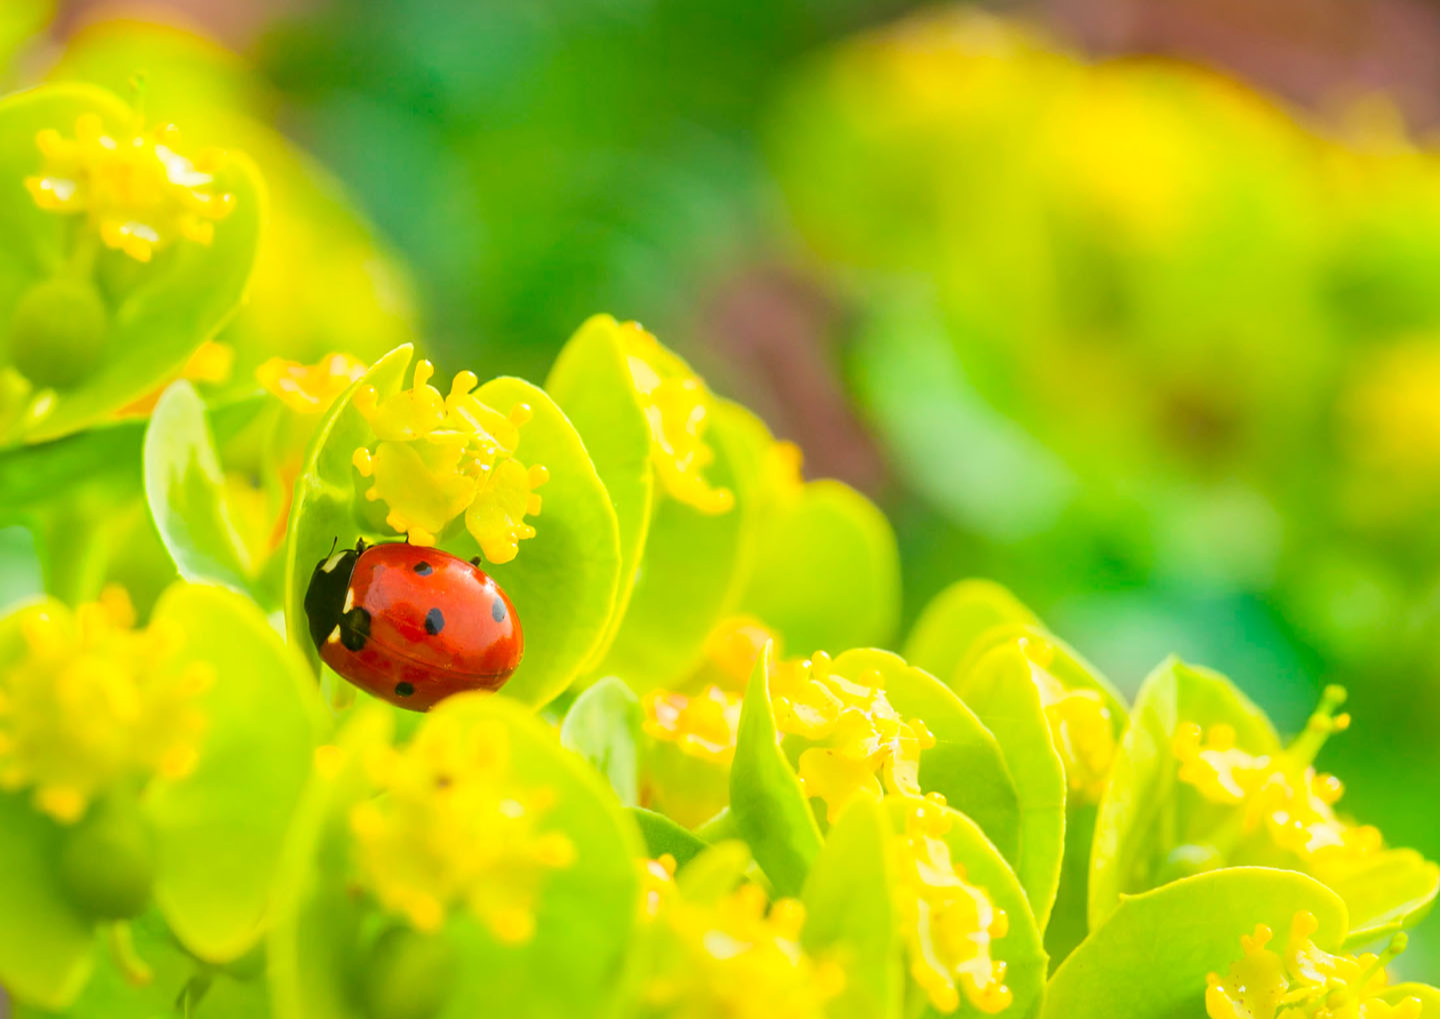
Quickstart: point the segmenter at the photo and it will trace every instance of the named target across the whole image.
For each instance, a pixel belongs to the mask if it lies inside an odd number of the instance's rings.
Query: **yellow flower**
[[[626,354],[633,385],[640,399],[652,435],[652,460],[660,485],[671,497],[709,515],[727,512],[733,505],[733,494],[729,489],[712,487],[703,474],[714,460],[714,452],[705,440],[713,398],[702,380],[678,357],[672,353],[635,322],[619,325],[621,343]]]
[[[213,681],[213,671],[198,663],[178,667],[172,660],[181,635],[159,625],[137,630],[129,600],[121,588],[108,588],[97,603],[86,604],[73,611],[55,602],[20,610],[18,658],[0,668],[0,790],[30,789],[37,808],[64,824],[80,819],[92,800],[116,783],[162,777],[179,778],[194,767],[204,719],[193,699]]]
[[[300,414],[317,414],[326,410],[349,386],[363,375],[366,367],[363,362],[345,353],[330,353],[312,366],[277,357],[265,361],[256,369],[256,377],[263,388],[282,401],[286,406]]]
[[[177,373],[146,395],[121,408],[115,413],[120,417],[147,416],[152,412],[164,390],[176,379],[212,384],[223,383],[229,379],[235,361],[235,350],[231,345],[220,341],[208,340],[195,350]]]
[[[1112,716],[1104,700],[1097,691],[1085,688],[1067,688],[1048,670],[1055,650],[1048,643],[1030,638],[1021,638],[1021,649],[1031,664],[1031,674],[1037,688],[1055,746],[1063,761],[1070,791],[1085,802],[1097,802],[1105,786],[1116,749]]]
[[[1349,715],[1334,713],[1344,699],[1343,688],[1329,687],[1304,731],[1289,748],[1274,755],[1252,755],[1237,746],[1235,729],[1227,725],[1214,725],[1206,735],[1196,723],[1181,724],[1174,739],[1174,751],[1180,762],[1178,778],[1212,802],[1242,806],[1242,826],[1247,833],[1263,829],[1275,845],[1298,856],[1317,876],[1334,878],[1383,848],[1383,839],[1375,827],[1351,825],[1336,816],[1333,807],[1343,793],[1343,784],[1335,776],[1318,773],[1310,764],[1329,734],[1349,727]]]
[[[906,812],[905,831],[896,837],[896,900],[904,933],[910,973],[936,1010],[950,1014],[960,1006],[961,994],[976,1009],[989,1015],[1003,1011],[1012,1003],[1012,991],[1003,983],[1007,964],[992,957],[993,942],[1008,933],[1008,916],[991,902],[986,891],[966,881],[963,867],[952,860],[944,835],[952,824],[937,796],[914,800]]]
[[[358,866],[364,884],[382,905],[425,933],[439,929],[453,905],[465,906],[502,942],[526,942],[535,931],[535,900],[547,876],[574,863],[574,846],[563,833],[541,827],[554,795],[549,789],[521,786],[512,767],[507,730],[498,721],[486,720],[465,724],[448,714],[431,714],[405,749],[377,749],[365,763],[378,794],[353,806],[349,818]]]
[[[55,129],[40,130],[35,141],[45,161],[41,173],[24,181],[37,206],[48,211],[85,214],[105,245],[141,262],[150,262],[155,250],[182,238],[204,245],[212,243],[215,223],[225,218],[233,208],[233,195],[215,190],[215,175],[223,164],[224,154],[212,148],[190,158],[178,153],[179,135],[173,125],[117,137],[109,134],[100,117],[92,113],[77,118],[74,138],[67,138]]]
[[[775,639],[773,633],[752,616],[736,616],[719,623],[706,640],[702,665],[683,686],[689,689],[700,688],[695,694],[665,689],[653,690],[642,698],[645,732],[653,738],[674,745],[684,753],[702,759],[727,764],[733,757],[744,690],[754,666],[767,642]]]
[[[651,737],[674,744],[682,751],[693,756],[724,763],[731,761],[735,749],[742,699],[739,695],[710,684],[695,696],[660,689],[646,695],[642,703],[644,714],[643,729]]]
[[[1283,956],[1268,947],[1274,935],[1268,925],[1258,925],[1253,935],[1241,937],[1243,957],[1232,963],[1225,977],[1209,973],[1205,1008],[1210,1019],[1419,1019],[1423,1003],[1412,996],[1390,1005],[1377,997],[1387,984],[1384,967],[1405,948],[1405,935],[1399,933],[1381,956],[1330,954],[1309,941],[1319,924],[1313,914],[1302,912],[1295,914]]]
[[[801,752],[797,770],[806,795],[824,800],[831,822],[855,795],[879,798],[884,791],[919,797],[918,771],[920,752],[933,746],[936,740],[920,719],[902,719],[885,696],[883,674],[872,670],[854,675],[842,675],[826,653],[820,651],[807,660],[787,662],[777,667],[771,683],[777,728],[781,733],[798,736],[817,744]]]
[[[688,901],[673,882],[674,860],[662,860],[646,867],[644,915],[648,915],[657,955],[642,994],[642,1015],[670,1019],[823,1019],[826,1004],[844,988],[844,973],[834,962],[815,960],[802,950],[799,939],[806,912],[798,900],[780,899],[769,905],[761,887],[747,883],[715,902]]]
[[[387,523],[415,544],[432,545],[450,522],[463,514],[466,526],[490,562],[505,563],[516,557],[519,541],[533,537],[536,530],[524,520],[541,512],[541,497],[533,491],[546,482],[549,473],[540,465],[526,466],[514,458],[522,427],[532,414],[528,405],[518,404],[507,416],[483,403],[472,393],[479,381],[473,372],[457,373],[447,397],[428,384],[434,368],[427,360],[415,365],[413,386],[381,399],[373,387],[363,388],[353,402],[379,439],[376,449],[357,448],[353,460],[362,476],[375,479],[366,498],[384,501],[388,508]]]

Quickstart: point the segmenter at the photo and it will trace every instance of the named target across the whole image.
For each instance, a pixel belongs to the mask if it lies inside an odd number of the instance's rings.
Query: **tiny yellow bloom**
[[[715,902],[689,901],[674,884],[674,860],[665,858],[646,864],[642,910],[656,951],[642,992],[641,1015],[658,1019],[823,1019],[827,1003],[844,988],[844,972],[834,961],[813,959],[798,943],[805,918],[804,908],[797,900],[781,899],[769,904],[761,887],[747,883]]]
[[[177,379],[210,384],[224,383],[230,378],[235,358],[235,350],[231,345],[220,341],[208,340],[195,350],[176,374],[144,396],[126,405],[115,413],[120,417],[148,416],[154,409],[165,389]]]
[[[1086,802],[1098,802],[1107,780],[1116,749],[1113,722],[1109,709],[1098,691],[1085,688],[1068,688],[1048,669],[1054,654],[1054,648],[1045,642],[1029,638],[1021,638],[1021,649],[1031,665],[1031,673],[1042,704],[1055,746],[1062,759],[1071,793]]]
[[[388,524],[415,544],[432,545],[451,522],[463,515],[465,525],[491,563],[505,563],[516,557],[520,541],[536,535],[526,517],[540,514],[542,498],[534,491],[548,480],[548,471],[541,465],[525,465],[515,458],[521,428],[533,413],[527,405],[519,404],[505,415],[483,403],[473,393],[479,379],[469,371],[456,374],[447,397],[429,384],[434,368],[427,360],[415,365],[412,387],[380,399],[373,386],[362,389],[353,402],[379,439],[375,450],[357,448],[352,461],[362,476],[375,479],[366,498],[386,502]]]
[[[1177,777],[1212,802],[1240,806],[1245,831],[1264,831],[1273,844],[1296,855],[1317,877],[1337,876],[1384,848],[1380,832],[1375,827],[1353,825],[1337,817],[1333,807],[1343,793],[1343,784],[1335,776],[1319,773],[1310,765],[1328,735],[1349,727],[1349,715],[1334,713],[1345,697],[1340,687],[1330,687],[1303,732],[1290,747],[1274,755],[1252,755],[1237,746],[1234,728],[1218,724],[1205,733],[1194,723],[1181,724],[1174,738],[1174,751],[1180,763]]]
[[[36,807],[64,824],[78,820],[96,797],[118,783],[182,777],[194,767],[205,720],[193,701],[213,680],[213,672],[199,663],[174,664],[179,635],[159,624],[137,630],[128,598],[121,588],[108,588],[97,603],[86,604],[73,611],[54,602],[23,609],[18,616],[22,639],[19,658],[0,667],[0,790],[29,789]]]
[[[799,777],[807,795],[826,802],[828,817],[832,822],[855,795],[878,797],[883,791],[919,797],[918,771],[920,752],[935,745],[935,739],[920,719],[903,719],[886,698],[882,673],[870,671],[851,676],[839,672],[828,655],[819,651],[808,660],[781,663],[771,681],[777,729],[783,734],[799,736],[815,744],[801,752],[798,762]]]
[[[674,744],[686,754],[727,764],[732,759],[735,748],[742,702],[741,696],[711,684],[694,696],[667,690],[652,691],[642,699],[644,731],[653,738]]]
[[[1348,955],[1327,953],[1309,940],[1319,926],[1314,914],[1303,912],[1295,914],[1283,956],[1269,947],[1274,932],[1266,925],[1258,925],[1253,935],[1241,936],[1242,957],[1232,963],[1225,978],[1213,972],[1207,978],[1206,1009],[1209,1019],[1420,1019],[1422,1001],[1411,996],[1391,1005],[1378,997],[1388,984],[1384,967],[1405,949],[1405,935],[1397,934],[1383,954]]]
[[[74,138],[67,138],[54,128],[40,131],[35,141],[45,161],[42,171],[24,182],[37,206],[48,211],[85,214],[105,245],[141,262],[150,262],[155,251],[181,238],[204,245],[212,243],[215,223],[231,214],[234,196],[215,189],[215,175],[223,165],[224,155],[218,150],[206,150],[191,158],[180,154],[178,129],[168,125],[145,133],[137,127],[129,135],[110,135],[99,116],[90,112],[77,118]]]
[[[714,450],[705,442],[713,398],[703,381],[677,356],[669,351],[638,324],[630,321],[618,327],[634,387],[641,401],[652,436],[652,462],[662,489],[671,497],[709,515],[727,512],[734,504],[731,490],[712,486],[703,473],[714,461]]]
[[[489,720],[467,723],[444,714],[428,716],[411,743],[402,749],[386,747],[375,751],[365,764],[378,794],[353,806],[349,816],[357,865],[364,884],[382,905],[425,933],[439,929],[454,906],[467,907],[500,941],[519,943],[529,940],[535,930],[535,902],[548,875],[575,862],[574,844],[561,832],[542,827],[554,795],[548,788],[521,786],[512,765],[507,731],[501,723]]]
[[[952,824],[938,797],[915,798],[907,809],[904,832],[896,836],[894,853],[896,864],[896,901],[904,935],[910,973],[936,1010],[948,1014],[959,1008],[962,994],[972,1007],[988,1015],[1003,1012],[1011,1003],[1014,995],[1004,981],[1006,962],[993,958],[994,942],[1008,934],[1008,916],[993,904],[985,890],[967,882],[963,866],[952,860],[944,835]]]
[[[256,369],[256,376],[261,386],[291,409],[301,414],[317,414],[326,410],[349,386],[363,375],[366,367],[363,362],[345,353],[330,353],[311,366],[277,357],[268,359]]]

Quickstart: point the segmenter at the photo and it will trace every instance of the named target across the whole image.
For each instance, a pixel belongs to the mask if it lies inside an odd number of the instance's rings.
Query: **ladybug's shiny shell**
[[[397,706],[423,711],[451,694],[472,690],[494,690],[502,686],[519,665],[523,654],[523,631],[509,598],[479,566],[437,549],[392,542],[368,547],[362,542],[356,548],[336,552],[316,566],[304,601],[312,638],[324,663],[356,686]]]

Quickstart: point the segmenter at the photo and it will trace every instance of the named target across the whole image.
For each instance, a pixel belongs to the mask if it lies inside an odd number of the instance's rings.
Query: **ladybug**
[[[337,673],[374,696],[404,708],[423,712],[448,695],[469,690],[497,690],[522,662],[523,631],[507,594],[478,566],[479,558],[467,561],[440,550],[397,542],[369,546],[361,539],[354,548],[334,552],[315,566],[304,600],[311,636],[322,660]]]

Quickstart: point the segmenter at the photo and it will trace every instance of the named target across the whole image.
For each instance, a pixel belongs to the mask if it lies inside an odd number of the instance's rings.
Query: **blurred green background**
[[[123,90],[138,72],[149,111],[204,139],[255,149],[274,178],[278,241],[241,331],[252,346],[307,357],[346,347],[365,358],[416,332],[445,367],[540,377],[568,334],[593,311],[638,319],[806,450],[808,474],[839,476],[878,498],[898,527],[904,556],[907,623],[934,592],[960,575],[991,575],[1010,586],[1129,693],[1167,651],[1225,670],[1293,732],[1324,682],[1348,684],[1357,724],[1320,762],[1348,780],[1349,799],[1392,840],[1439,858],[1440,569],[1440,162],[1423,140],[1440,116],[1440,12],[1419,0],[1056,0],[996,11],[876,0],[320,0],[305,3],[178,0],[129,5],[6,0],[0,6],[0,61],[8,87],[51,77],[87,77]],[[285,217],[293,204],[330,208],[334,228],[308,234]],[[266,124],[300,145],[329,175],[270,135]],[[1440,936],[1425,927],[1429,966],[1440,960]]]

